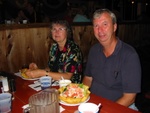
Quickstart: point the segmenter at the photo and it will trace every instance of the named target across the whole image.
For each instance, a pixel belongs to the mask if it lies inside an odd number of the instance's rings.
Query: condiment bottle
[[[8,81],[7,77],[3,77],[2,81],[3,91],[5,92],[9,92],[9,88]]]

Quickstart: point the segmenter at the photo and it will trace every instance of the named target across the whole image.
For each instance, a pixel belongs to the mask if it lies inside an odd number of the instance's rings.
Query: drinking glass
[[[54,88],[50,88],[52,89],[46,89],[36,94],[32,95],[29,99],[29,107],[25,109],[24,108],[24,113],[28,113],[26,112],[33,113],[60,113],[59,104],[58,94],[58,90]]]

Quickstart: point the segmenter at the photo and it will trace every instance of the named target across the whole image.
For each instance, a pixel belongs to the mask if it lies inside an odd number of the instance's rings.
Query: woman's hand
[[[38,78],[45,75],[46,73],[46,71],[41,69],[37,69],[31,70],[33,69],[29,69],[24,73],[30,78]]]
[[[33,70],[38,69],[38,67],[35,63],[31,63],[30,65],[29,63],[29,69]]]

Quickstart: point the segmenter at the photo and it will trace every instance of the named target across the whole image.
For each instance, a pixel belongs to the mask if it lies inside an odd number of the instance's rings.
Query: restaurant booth
[[[41,68],[43,68],[47,66],[49,50],[50,47],[53,42],[49,37],[50,30],[49,28],[49,24],[47,23],[39,23],[34,24],[16,24],[4,25],[0,25],[0,69],[1,71],[14,72],[18,72],[22,67],[24,65],[34,62]],[[130,44],[135,47],[137,47],[144,46],[149,44],[150,36],[149,30],[150,28],[150,24],[129,23],[121,23],[118,25],[118,29],[117,34],[120,39]],[[73,35],[74,41],[78,44],[82,51],[84,59],[84,62],[86,62],[88,53],[90,48],[93,44],[97,42],[96,38],[94,37],[92,25],[91,23],[76,23],[72,25]]]
[[[49,56],[49,49],[53,41],[49,36],[50,32],[49,25],[49,23],[36,23],[34,24],[10,24],[0,25],[0,71],[2,71],[10,73],[15,73],[19,71],[22,67],[29,64],[29,63],[34,62],[41,68],[45,68],[47,65],[48,60]],[[142,92],[146,92],[150,91],[149,87],[150,87],[149,81],[148,80],[150,79],[148,75],[149,71],[150,57],[150,24],[135,23],[131,23],[127,22],[129,23],[119,23],[118,26],[117,35],[120,39],[129,44],[133,46],[137,51],[140,57],[142,68],[145,72],[142,72]],[[96,38],[94,37],[92,24],[90,23],[73,23],[72,25],[73,35],[74,41],[78,44],[81,49],[82,53],[83,53],[84,63],[86,63],[90,47],[97,42]],[[16,79],[18,85],[16,87],[17,91],[15,95],[16,100],[13,100],[13,106],[20,106],[19,110],[21,111],[24,104],[28,103],[28,98],[29,98],[31,94],[35,93],[35,91],[34,91],[28,87],[24,87],[29,85],[31,81],[25,81],[20,78]],[[121,107],[123,106],[118,107],[118,105],[102,98],[92,95],[92,99],[91,100],[96,103],[100,102],[96,99],[99,98],[104,106],[102,109],[102,113],[106,111],[110,111],[112,113],[116,113],[119,109],[121,112],[124,108],[124,110],[128,110],[127,108]],[[67,107],[65,108],[69,110],[68,111],[72,112],[72,109],[76,109],[76,106],[75,108],[71,107]],[[116,105],[116,111],[111,109],[110,107],[115,107]],[[139,106],[142,106],[141,100],[136,100],[140,102]],[[24,96],[24,91],[30,92],[25,95]],[[13,109],[13,113],[15,113],[17,109]],[[110,105],[111,102],[114,105]],[[140,109],[143,110],[144,107]],[[125,111],[123,112],[127,112],[129,111]]]

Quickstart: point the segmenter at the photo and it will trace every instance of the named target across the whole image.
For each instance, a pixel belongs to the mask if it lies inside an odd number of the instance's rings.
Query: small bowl
[[[78,107],[78,109],[79,113],[98,113],[99,109],[99,105],[98,107],[95,103],[86,102],[88,103],[81,103]]]
[[[67,85],[71,83],[71,80],[65,79],[63,80],[59,80],[59,87],[67,86]]]

